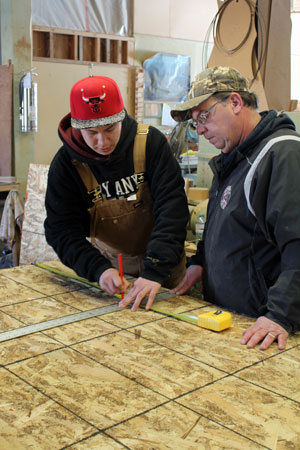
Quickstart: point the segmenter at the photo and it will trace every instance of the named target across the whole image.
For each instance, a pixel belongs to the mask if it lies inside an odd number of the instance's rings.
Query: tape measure
[[[198,317],[198,325],[201,327],[209,329],[214,331],[218,331],[218,332],[228,328],[232,325],[232,317],[230,313],[225,311],[219,310],[215,311],[211,311],[207,313],[201,314]]]
[[[82,320],[91,318],[117,311],[121,311],[117,303],[110,305],[101,307],[90,310],[84,311],[46,321],[39,323],[26,326],[15,329],[0,333],[0,342],[7,341],[16,338],[25,336],[34,333],[57,327],[80,321]],[[167,291],[156,294],[155,301],[158,301],[174,297],[174,294]],[[146,303],[147,299],[144,299],[142,303]],[[106,292],[104,295],[109,296]]]
[[[2,342],[15,338],[23,336],[53,328],[83,320],[116,311],[120,309],[117,304],[107,306],[103,307],[81,312],[66,316],[35,324],[15,329],[0,333],[0,342]]]
[[[213,311],[195,316],[186,314],[178,313],[174,313],[163,311],[152,306],[150,309],[159,313],[169,316],[198,325],[200,327],[208,329],[215,331],[221,331],[228,328],[232,325],[232,317],[230,313],[225,311],[219,310]]]

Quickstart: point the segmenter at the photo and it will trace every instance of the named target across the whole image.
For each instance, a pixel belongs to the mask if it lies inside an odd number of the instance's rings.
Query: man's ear
[[[240,95],[240,94],[233,92],[230,96],[230,102],[232,106],[232,109],[235,114],[238,114],[241,110],[243,106],[243,101]]]

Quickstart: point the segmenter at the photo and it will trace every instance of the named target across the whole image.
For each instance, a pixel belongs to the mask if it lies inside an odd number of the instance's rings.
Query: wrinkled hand
[[[199,265],[192,265],[187,268],[185,275],[183,279],[178,285],[178,286],[171,290],[174,294],[181,295],[188,291],[196,282],[202,280],[203,267]]]
[[[149,296],[146,306],[146,310],[149,310],[153,303],[155,296],[161,287],[160,283],[149,280],[139,277],[133,284],[124,299],[119,303],[119,307],[123,308],[132,302],[134,302],[133,307],[132,305],[131,311],[136,311],[141,302],[146,295],[150,295]]]
[[[279,350],[284,350],[288,336],[288,332],[281,326],[275,322],[267,318],[268,317],[260,316],[253,325],[243,332],[242,338],[240,342],[242,344],[247,344],[247,348],[254,348],[258,343],[262,341],[262,342],[259,348],[260,350],[264,350],[268,349],[271,344],[277,339]]]
[[[100,277],[99,282],[100,287],[111,295],[125,293],[127,288],[128,288],[129,284],[125,279],[121,280],[118,270],[113,268],[112,268],[105,270]]]

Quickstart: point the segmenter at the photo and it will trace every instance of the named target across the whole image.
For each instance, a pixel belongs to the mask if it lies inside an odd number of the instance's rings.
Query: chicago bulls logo
[[[84,97],[84,89],[81,89],[82,95],[82,100],[87,104],[88,104],[93,112],[96,113],[100,112],[101,108],[101,104],[104,100],[106,96],[106,94],[107,93],[103,92],[103,95],[92,97],[86,98],[88,97]],[[103,84],[102,88],[105,89],[105,87]]]

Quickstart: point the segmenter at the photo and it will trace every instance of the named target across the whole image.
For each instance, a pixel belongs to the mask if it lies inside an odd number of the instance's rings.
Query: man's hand
[[[279,350],[284,350],[288,336],[288,332],[281,326],[275,322],[267,318],[268,317],[260,316],[253,325],[243,332],[242,338],[240,342],[242,344],[247,344],[247,348],[254,348],[258,343],[262,341],[262,342],[259,348],[260,350],[264,350],[268,349],[271,344],[277,339]]]
[[[132,302],[134,302],[133,307],[132,305],[131,311],[136,311],[141,302],[146,295],[150,295],[149,296],[146,306],[146,310],[149,310],[153,303],[155,296],[159,290],[161,286],[161,284],[157,282],[152,281],[139,277],[133,284],[130,289],[125,298],[119,303],[119,307],[121,308],[125,307]]]
[[[105,270],[100,277],[99,282],[100,287],[111,295],[125,293],[127,288],[128,288],[129,284],[125,279],[121,280],[118,270],[113,268],[112,268]]]
[[[174,294],[181,295],[188,291],[196,282],[202,280],[203,267],[198,265],[192,265],[187,268],[185,275],[183,279],[178,285],[178,286],[171,290]]]

